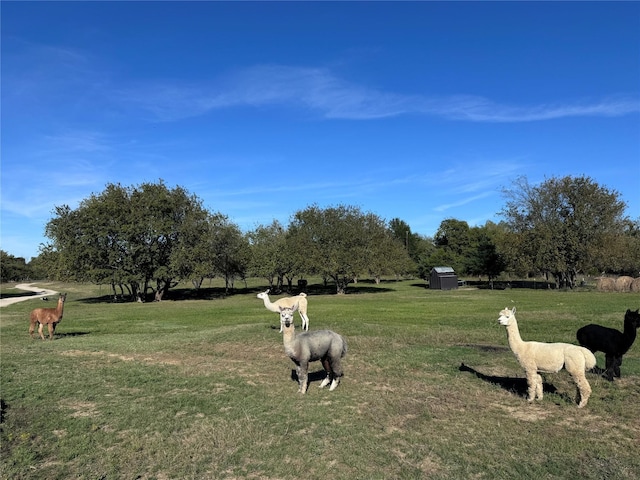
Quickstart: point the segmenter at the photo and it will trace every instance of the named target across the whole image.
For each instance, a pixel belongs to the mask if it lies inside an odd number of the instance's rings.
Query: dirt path
[[[15,288],[32,292],[36,292],[36,295],[32,295],[20,297],[16,297],[4,298],[0,299],[0,307],[4,307],[15,303],[31,299],[54,295],[56,295],[58,292],[52,290],[44,289],[32,286],[32,284],[18,284]]]

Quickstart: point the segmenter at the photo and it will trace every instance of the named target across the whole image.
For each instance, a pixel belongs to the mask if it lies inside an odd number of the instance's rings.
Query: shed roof
[[[441,266],[439,267],[434,267],[433,270],[437,273],[455,273],[454,269],[451,267]]]

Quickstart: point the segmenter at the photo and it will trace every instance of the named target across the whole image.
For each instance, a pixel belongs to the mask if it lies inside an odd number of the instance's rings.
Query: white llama
[[[583,347],[566,343],[546,343],[530,341],[525,342],[521,338],[515,316],[515,307],[511,310],[506,308],[500,312],[499,323],[506,327],[509,345],[520,365],[524,368],[528,385],[528,401],[531,402],[535,399],[541,400],[543,396],[543,381],[538,372],[547,373],[556,373],[564,367],[577,385],[578,393],[578,407],[581,408],[585,406],[591,393],[591,389],[584,372],[596,366],[596,359],[592,352]]]
[[[269,289],[264,292],[257,294],[257,298],[264,300],[264,306],[269,310],[276,313],[280,313],[280,308],[290,308],[298,311],[299,314],[302,321],[302,328],[306,331],[309,327],[309,319],[307,315],[307,307],[308,303],[306,293],[300,293],[299,295],[291,297],[284,297],[272,303],[268,297]],[[282,333],[282,324],[281,322],[280,332]]]
[[[296,336],[293,318],[293,308],[280,308],[280,318],[283,329],[283,340],[285,352],[290,359],[295,363],[299,386],[298,392],[302,394],[306,393],[308,386],[308,363],[320,360],[327,375],[318,387],[323,388],[331,382],[330,391],[334,390],[338,385],[343,374],[341,358],[347,353],[347,344],[343,337],[330,330],[321,330],[302,333]]]

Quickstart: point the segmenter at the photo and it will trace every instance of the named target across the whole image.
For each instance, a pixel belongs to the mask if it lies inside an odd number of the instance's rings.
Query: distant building
[[[430,277],[430,289],[438,289],[443,290],[458,289],[458,278],[452,267],[435,267],[431,270]]]

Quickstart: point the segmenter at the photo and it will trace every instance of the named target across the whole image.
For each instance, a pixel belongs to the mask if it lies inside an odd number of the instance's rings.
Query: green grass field
[[[34,299],[2,308],[0,315],[2,424],[2,479],[421,479],[632,479],[640,473],[640,341],[625,355],[621,379],[611,383],[594,374],[587,374],[593,393],[585,409],[575,407],[576,389],[566,372],[545,376],[545,397],[541,402],[527,403],[524,375],[508,347],[505,329],[497,324],[498,310],[515,304],[523,340],[575,342],[576,329],[591,322],[621,329],[625,309],[640,307],[638,294],[602,293],[586,290],[569,292],[530,289],[429,291],[418,281],[360,282],[345,296],[335,296],[312,284],[308,311],[311,329],[330,328],[345,336],[349,345],[343,381],[334,392],[318,389],[318,376],[312,375],[308,394],[300,396],[292,376],[293,363],[284,355],[277,314],[267,311],[256,295],[264,286],[256,280],[233,295],[223,296],[215,281],[205,293],[205,299],[171,300],[189,297],[189,291],[178,291],[161,303],[109,303],[107,287],[72,284],[41,284],[68,294],[64,317],[53,341],[31,340],[28,335],[29,311],[45,303]],[[2,295],[16,294],[10,285],[2,285]],[[604,364],[603,354],[597,353],[599,367]],[[310,373],[322,369],[313,364]]]

